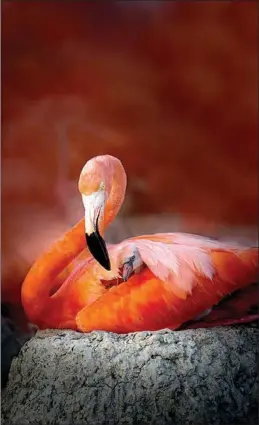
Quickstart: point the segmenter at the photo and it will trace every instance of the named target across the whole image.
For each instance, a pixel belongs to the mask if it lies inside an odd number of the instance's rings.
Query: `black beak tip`
[[[89,250],[98,263],[108,271],[112,270],[111,269],[111,266],[110,261],[105,242],[101,236],[98,231],[94,232],[90,235],[86,234],[86,240]]]
[[[99,261],[100,265],[102,265],[102,267],[103,267],[108,271],[109,271],[111,270],[111,266],[109,258],[108,259],[107,261],[106,259],[103,261]]]

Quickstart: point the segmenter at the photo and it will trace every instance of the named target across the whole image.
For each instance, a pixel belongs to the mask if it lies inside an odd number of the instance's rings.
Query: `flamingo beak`
[[[86,240],[89,250],[98,263],[107,270],[109,271],[111,270],[111,266],[106,244],[104,240],[99,231],[99,222],[100,214],[103,209],[103,203],[95,203],[98,198],[94,197],[94,202],[92,202],[92,198],[83,197],[83,201],[85,208],[85,234]]]
[[[98,223],[98,219],[97,219],[94,227],[94,231],[91,234],[85,233],[87,245],[88,245],[89,250],[98,263],[107,270],[109,271],[111,270],[111,266],[106,244],[99,232]]]

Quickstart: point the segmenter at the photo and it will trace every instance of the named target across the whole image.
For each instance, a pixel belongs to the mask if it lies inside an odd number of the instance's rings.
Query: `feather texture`
[[[173,233],[146,235],[130,238],[117,245],[108,246],[111,270],[104,269],[91,255],[85,244],[85,224],[83,219],[34,263],[23,284],[22,291],[22,302],[28,318],[40,328],[71,328],[86,332],[94,330],[125,332],[160,329],[167,327],[175,330],[189,321],[206,316],[226,295],[247,287],[258,279],[258,248],[242,246],[235,243],[222,242],[199,236],[181,233]],[[123,200],[126,187],[126,174],[119,159],[106,155],[91,159],[83,169],[79,181],[79,188],[85,197],[101,189],[106,191],[101,199],[95,196],[91,198],[91,203],[86,203],[85,208],[90,209],[85,216],[91,221],[96,215],[95,209],[104,208],[104,214],[100,216],[100,229],[104,230],[118,212]],[[127,281],[123,282],[123,267],[128,263],[127,274]]]

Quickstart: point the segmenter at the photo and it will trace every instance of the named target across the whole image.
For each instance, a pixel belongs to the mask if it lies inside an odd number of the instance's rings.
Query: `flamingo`
[[[122,204],[126,188],[126,173],[120,160],[110,155],[93,157],[84,165],[79,178],[78,187],[81,194],[85,213],[85,217],[55,243],[33,264],[22,285],[22,303],[28,319],[40,329],[53,328],[73,329],[83,332],[99,330],[121,333],[168,328],[173,330],[180,329],[189,323],[193,324],[201,319],[205,328],[209,322],[207,318],[212,317],[212,325],[223,324],[226,316],[223,308],[223,320],[217,321],[217,305],[227,296],[239,290],[248,291],[248,305],[254,297],[251,284],[257,281],[258,271],[258,248],[223,242],[196,235],[180,233],[163,233],[133,237],[125,240],[117,245],[106,245],[103,232],[116,216]],[[259,315],[249,315],[231,322],[250,321]],[[244,309],[239,299],[240,314],[246,314],[247,304]],[[230,324],[231,320],[227,320],[225,324]]]

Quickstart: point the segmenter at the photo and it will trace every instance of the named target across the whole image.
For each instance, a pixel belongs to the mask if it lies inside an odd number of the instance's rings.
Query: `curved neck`
[[[22,303],[29,320],[33,321],[40,317],[42,311],[54,301],[50,296],[50,292],[53,287],[58,276],[68,265],[73,260],[84,250],[86,254],[90,255],[85,242],[85,234],[84,219],[82,219],[60,239],[53,244],[33,265],[26,277],[22,286]],[[103,167],[107,167],[107,179],[109,179],[110,189],[105,207],[104,215],[103,230],[108,226],[118,213],[122,204],[125,193],[127,181],[126,174],[120,161],[116,158],[108,155],[104,157]]]
[[[53,243],[49,249],[34,263],[23,282],[21,294],[23,307],[29,320],[34,321],[41,313],[46,306],[46,302],[50,303],[52,299],[50,297],[50,291],[55,284],[55,280],[61,271],[82,251],[86,249],[84,231],[84,219],[82,219],[60,239]]]

